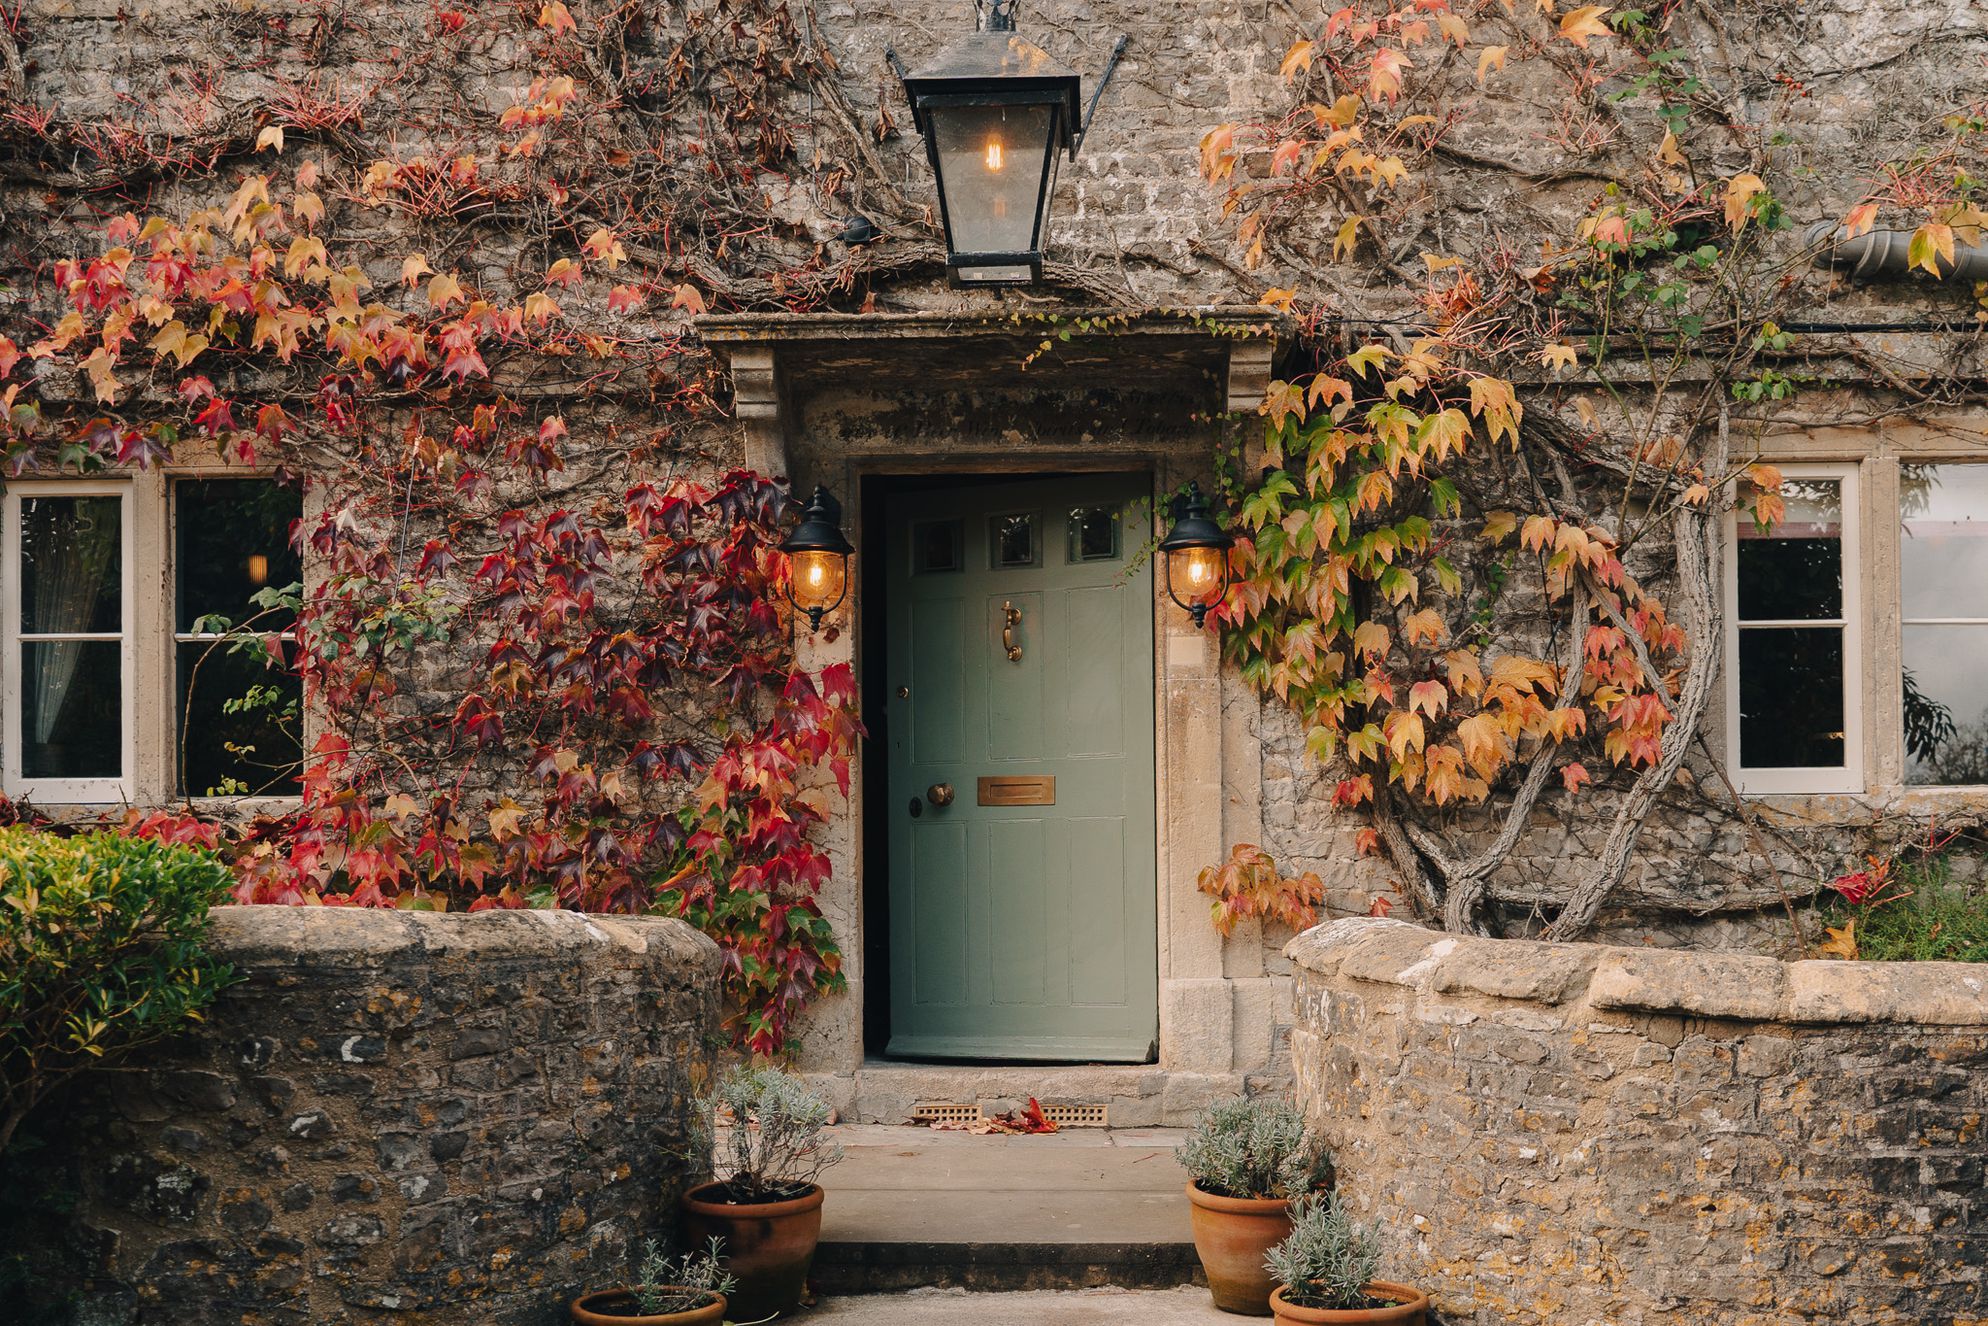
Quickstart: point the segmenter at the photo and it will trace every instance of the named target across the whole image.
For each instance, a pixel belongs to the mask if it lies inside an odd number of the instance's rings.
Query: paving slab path
[[[1186,1287],[1164,1290],[1099,1289],[1000,1293],[984,1293],[959,1290],[917,1290],[899,1294],[828,1298],[794,1318],[795,1326],[818,1322],[865,1326],[1158,1326],[1204,1326],[1245,1321],[1215,1309],[1206,1288]]]
[[[1191,1281],[1198,1268],[1192,1252],[1184,1174],[1172,1158],[1183,1133],[1154,1129],[1069,1129],[1049,1135],[979,1135],[919,1128],[866,1125],[837,1128],[847,1159],[825,1177],[829,1191],[814,1281],[824,1296],[943,1287],[1004,1291],[1089,1288],[1168,1289]]]

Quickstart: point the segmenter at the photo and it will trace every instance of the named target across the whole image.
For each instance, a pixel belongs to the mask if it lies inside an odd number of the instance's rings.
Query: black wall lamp
[[[853,549],[840,528],[841,505],[825,486],[817,486],[802,511],[799,524],[781,542],[778,549],[790,558],[789,601],[809,618],[810,631],[817,630],[825,616],[843,603],[848,591],[848,559]]]
[[[937,181],[950,280],[962,286],[1028,284],[1040,280],[1046,229],[1060,152],[1074,160],[1086,136],[1100,99],[1128,42],[1119,36],[1080,121],[1080,75],[1015,33],[1015,0],[976,0],[977,29],[944,48],[929,64],[909,73],[893,50],[887,55],[901,79]]]
[[[1230,584],[1229,551],[1235,540],[1211,518],[1209,501],[1194,481],[1172,501],[1173,526],[1157,548],[1164,554],[1167,592],[1176,604],[1190,613],[1197,628],[1203,627],[1208,612],[1223,600]]]

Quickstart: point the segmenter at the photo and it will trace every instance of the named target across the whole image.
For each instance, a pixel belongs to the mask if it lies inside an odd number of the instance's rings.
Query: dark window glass
[[[913,571],[920,574],[956,572],[963,570],[963,526],[959,520],[916,524],[913,528],[914,559]]]
[[[193,641],[176,645],[179,682],[177,698],[180,730],[190,735],[179,754],[184,766],[178,782],[184,795],[295,795],[301,790],[297,775],[300,758],[300,681],[290,660],[281,668],[271,665],[259,646],[232,653],[229,642]]]
[[[253,597],[264,588],[281,588],[301,582],[301,561],[289,542],[291,530],[301,511],[299,492],[266,479],[181,480],[174,484],[176,664],[176,730],[183,736],[175,756],[182,795],[295,795],[299,790],[301,685],[286,641],[281,663],[270,659],[262,641],[291,630],[290,614],[258,608]],[[194,633],[214,615],[248,629],[256,641],[237,650],[237,639],[201,639]]]
[[[179,480],[174,485],[176,545],[176,630],[190,633],[201,618],[217,614],[239,624],[258,612],[252,597],[265,587],[282,588],[301,581],[301,561],[290,544],[292,524],[301,516],[301,495],[293,488],[259,479]],[[256,629],[288,630],[288,619],[263,618]]]
[[[1119,537],[1120,515],[1118,506],[1075,507],[1069,514],[1068,559],[1071,563],[1114,560],[1119,556]]]
[[[1025,513],[993,516],[990,520],[991,562],[995,568],[1022,568],[1037,565],[1034,515]]]
[[[1845,767],[1843,634],[1840,628],[1823,628],[1741,629],[1739,633],[1740,723],[1740,764],[1753,769]]]
[[[1827,620],[1842,617],[1841,544],[1837,536],[1819,538],[1783,537],[1740,540],[1738,545],[1739,613],[1741,620],[1810,619]]]
[[[22,643],[22,775],[28,778],[119,778],[123,772],[122,732],[121,643],[117,641],[47,641]]]
[[[121,500],[113,496],[25,496],[21,501],[20,560],[21,634],[116,634],[122,631],[121,575],[122,551]]]

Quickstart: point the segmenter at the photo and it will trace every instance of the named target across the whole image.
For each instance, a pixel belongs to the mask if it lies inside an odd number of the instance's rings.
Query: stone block
[[[1748,955],[1661,950],[1607,949],[1600,958],[1589,986],[1589,1001],[1594,1008],[1756,1021],[1773,1020],[1780,1008],[1786,982],[1785,964],[1771,958]]]

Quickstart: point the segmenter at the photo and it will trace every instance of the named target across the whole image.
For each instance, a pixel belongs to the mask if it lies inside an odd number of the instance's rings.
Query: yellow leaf
[[[1469,37],[1469,28],[1460,17],[1449,11],[1438,13],[1437,22],[1440,31],[1460,49],[1467,44]]]
[[[1357,244],[1357,230],[1364,218],[1357,215],[1346,217],[1339,228],[1334,241],[1332,253],[1335,261],[1342,260],[1353,252]]]
[[[1430,680],[1417,683],[1410,689],[1410,710],[1424,712],[1432,719],[1438,717],[1448,703],[1449,693],[1440,681]]]
[[[390,820],[399,820],[417,811],[420,805],[414,798],[404,793],[396,793],[388,798],[383,807],[383,816]]]
[[[1575,347],[1561,343],[1548,344],[1540,351],[1539,360],[1542,366],[1557,369],[1575,365],[1578,361],[1578,352]]]
[[[1765,191],[1766,185],[1757,175],[1747,172],[1735,176],[1728,184],[1724,193],[1725,220],[1735,232],[1742,230],[1751,216],[1750,199]]]
[[[1424,608],[1410,615],[1403,621],[1403,636],[1411,646],[1418,643],[1439,644],[1446,634],[1446,628],[1440,615],[1434,609]]]
[[[1656,159],[1663,164],[1679,166],[1689,164],[1679,148],[1674,132],[1667,130],[1658,150]]]
[[[1481,85],[1492,71],[1503,71],[1506,63],[1508,47],[1503,45],[1485,47],[1481,53],[1477,66],[1477,80]]]
[[[1687,488],[1682,499],[1688,504],[1694,506],[1702,505],[1709,495],[1709,488],[1703,484],[1693,484]]]
[[[1382,346],[1370,344],[1364,346],[1347,356],[1346,365],[1356,376],[1365,377],[1371,368],[1384,366],[1390,352]]]
[[[1824,956],[1841,958],[1847,960],[1858,960],[1859,952],[1854,932],[1856,922],[1852,919],[1847,921],[1841,928],[1825,927],[1830,938],[1819,946],[1818,952]]]
[[[542,6],[537,25],[552,32],[555,36],[575,30],[575,23],[566,4],[555,1]]]
[[[1288,80],[1295,79],[1296,75],[1309,71],[1312,63],[1316,44],[1309,40],[1299,40],[1290,47],[1280,64],[1280,76]]]
[[[1608,12],[1610,7],[1590,5],[1574,10],[1562,17],[1559,27],[1560,36],[1585,49],[1591,37],[1606,36],[1610,33],[1607,25],[1600,20]]]
[[[1950,271],[1955,263],[1955,239],[1952,227],[1939,222],[1930,222],[1915,229],[1908,246],[1908,268],[1922,268],[1938,279],[1943,273],[1936,260],[1943,257]]]
[[[1390,633],[1384,625],[1370,620],[1359,624],[1352,635],[1355,650],[1367,657],[1377,659],[1385,656],[1389,649]]]
[[[1755,487],[1766,492],[1778,492],[1784,481],[1784,476],[1778,467],[1765,463],[1756,463],[1748,467],[1748,477]]]
[[[440,309],[445,309],[451,304],[458,301],[467,303],[467,299],[457,278],[452,274],[437,274],[428,282],[427,299],[431,306]]]
[[[1480,536],[1487,542],[1495,544],[1510,536],[1517,527],[1517,519],[1513,512],[1496,510],[1486,513],[1484,527]]]
[[[280,155],[284,151],[285,139],[284,127],[280,125],[270,125],[261,130],[256,140],[255,151],[270,150]]]
[[[433,274],[424,254],[414,253],[405,258],[402,265],[402,279],[409,288],[413,287],[422,275]]]
[[[516,836],[521,832],[521,825],[526,813],[524,808],[507,797],[499,805],[488,812],[488,819],[493,837],[500,842]]]
[[[1425,731],[1422,717],[1411,711],[1396,710],[1388,714],[1383,723],[1383,732],[1390,751],[1397,760],[1404,759],[1410,750],[1421,751],[1425,743]]]
[[[1362,103],[1357,93],[1346,93],[1337,98],[1330,108],[1313,106],[1314,117],[1324,126],[1336,128],[1348,128],[1356,122]]]
[[[1259,301],[1262,306],[1287,312],[1291,309],[1297,293],[1295,289],[1273,287],[1266,291]]]

